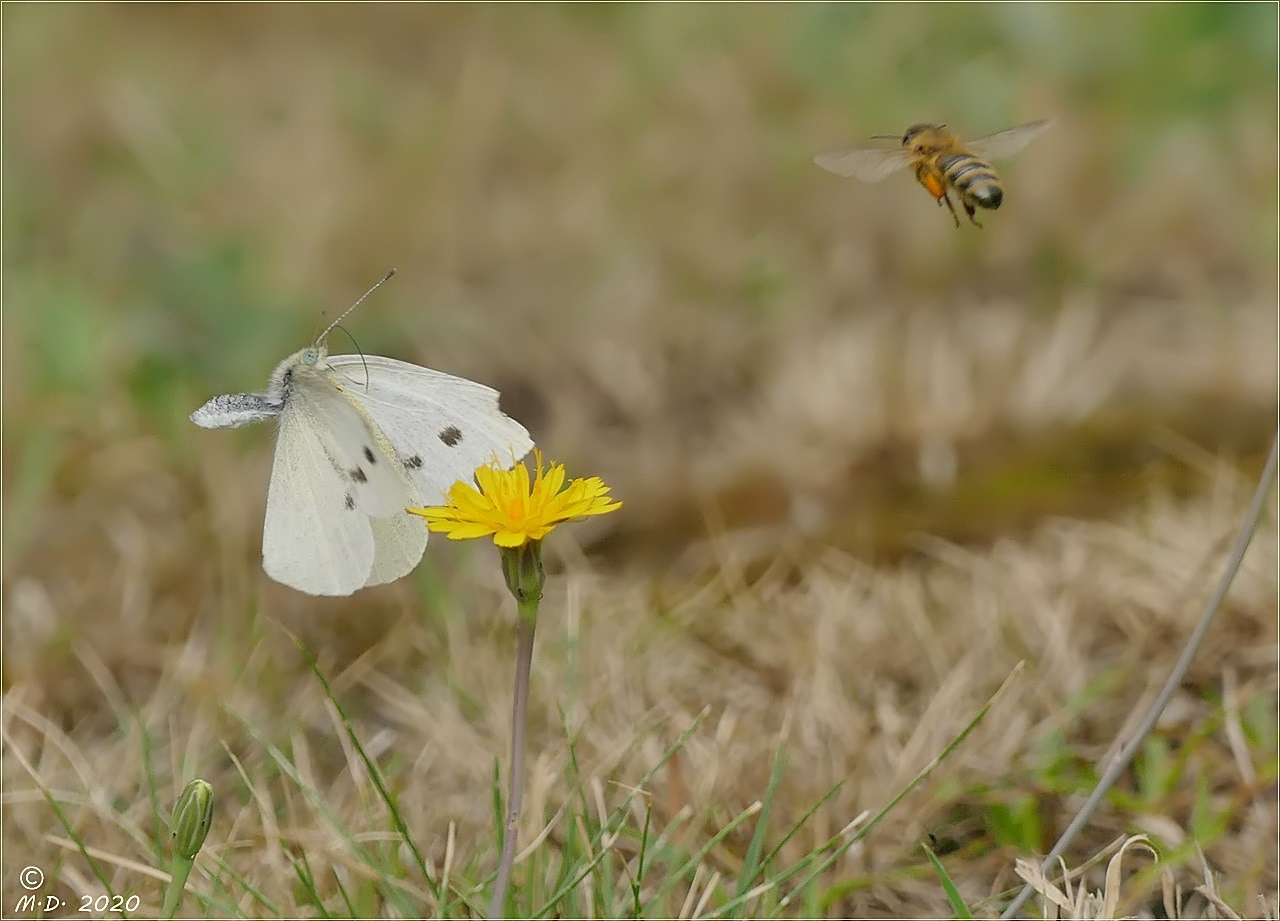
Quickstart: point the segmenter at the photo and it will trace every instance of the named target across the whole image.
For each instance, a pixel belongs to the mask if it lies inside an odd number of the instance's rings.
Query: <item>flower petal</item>
[[[622,503],[611,499],[608,486],[598,477],[566,481],[565,466],[560,463],[545,465],[541,452],[535,447],[532,483],[529,467],[522,463],[503,470],[497,460],[475,471],[475,486],[460,480],[449,489],[446,506],[409,510],[424,518],[431,530],[444,533],[451,539],[458,540],[492,535],[496,546],[513,548],[542,539],[560,523],[616,510]]]

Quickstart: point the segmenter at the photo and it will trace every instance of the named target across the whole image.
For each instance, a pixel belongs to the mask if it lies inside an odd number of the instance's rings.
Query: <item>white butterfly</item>
[[[267,502],[263,540],[263,568],[272,579],[313,595],[348,595],[361,588],[397,580],[419,564],[429,535],[424,520],[404,513],[407,507],[439,504],[455,481],[471,481],[476,468],[495,459],[510,467],[534,446],[525,427],[499,410],[498,393],[485,385],[389,358],[354,354],[328,355],[324,345],[327,329],[314,346],[295,353],[277,366],[264,393],[217,395],[191,414],[192,421],[205,428],[233,427],[277,418],[279,427]]]

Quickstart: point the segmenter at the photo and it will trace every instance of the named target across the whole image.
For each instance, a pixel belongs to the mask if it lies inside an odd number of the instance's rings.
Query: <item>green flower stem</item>
[[[181,903],[187,879],[194,864],[194,859],[184,857],[179,854],[175,854],[171,864],[169,883],[159,917],[164,921],[174,918]]]
[[[488,915],[490,919],[502,918],[516,850],[518,821],[522,805],[527,711],[532,657],[538,610],[545,578],[541,558],[541,542],[531,541],[518,548],[502,550],[503,569],[508,586],[517,600],[518,612],[518,644],[513,702],[511,766],[509,772],[507,805],[502,852]]]

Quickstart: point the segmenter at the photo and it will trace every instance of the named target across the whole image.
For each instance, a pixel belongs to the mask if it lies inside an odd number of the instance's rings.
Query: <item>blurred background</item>
[[[438,612],[426,650],[451,675],[461,629],[478,650],[495,643],[493,685],[493,751],[502,751],[508,621],[495,592],[486,618],[444,623],[477,581],[497,584],[491,559],[457,577],[469,551],[435,540],[414,579],[341,602],[312,600],[268,583],[258,565],[271,430],[199,431],[186,416],[212,394],[262,389],[276,362],[304,345],[392,265],[400,273],[345,322],[359,348],[481,380],[503,390],[504,404],[572,474],[604,476],[625,508],[564,538],[557,568],[588,568],[618,586],[679,592],[731,562],[749,583],[781,565],[795,579],[817,565],[908,567],[939,540],[980,553],[1058,520],[1121,521],[1158,502],[1210,502],[1227,535],[1275,431],[1277,362],[1277,10],[1263,4],[956,5],[10,5],[4,6],[3,328],[5,691],[88,751],[120,744],[121,706],[177,693],[166,677],[197,634],[208,644],[204,691],[169,713],[206,713],[266,644],[278,658],[252,681],[268,725],[287,715],[291,682],[317,692],[271,623],[284,623],[344,669],[427,610]],[[811,157],[931,120],[973,137],[1042,117],[1056,124],[1015,159],[997,163],[1006,190],[1002,208],[958,229],[906,172],[871,186],[822,172]],[[1274,574],[1263,559],[1250,649],[1274,644]],[[412,641],[377,666],[425,696]],[[751,661],[744,647],[698,635],[726,661]],[[41,848],[38,802],[23,847]],[[5,787],[32,781],[10,764]]]

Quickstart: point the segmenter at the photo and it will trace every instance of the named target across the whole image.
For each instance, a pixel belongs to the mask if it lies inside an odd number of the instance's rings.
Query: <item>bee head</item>
[[[945,128],[945,124],[919,123],[907,128],[902,138],[903,147],[927,146],[931,135]]]

